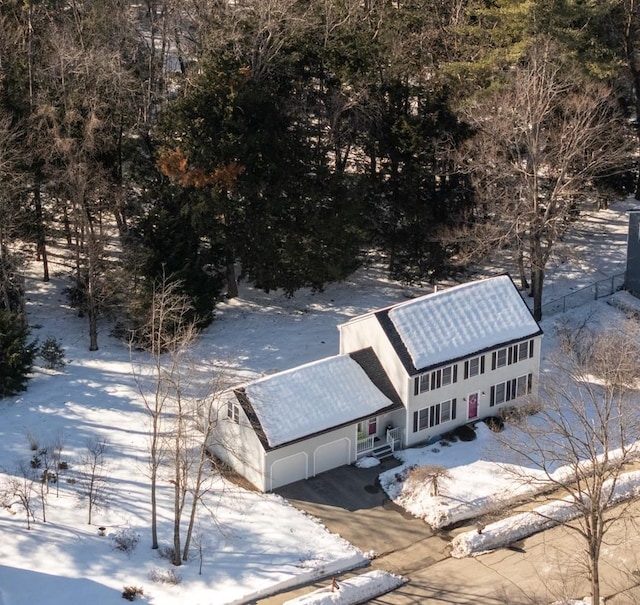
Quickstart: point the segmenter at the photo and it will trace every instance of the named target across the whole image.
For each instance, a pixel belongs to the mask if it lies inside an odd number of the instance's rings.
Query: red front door
[[[468,419],[470,420],[478,417],[478,393],[473,393],[468,396]]]

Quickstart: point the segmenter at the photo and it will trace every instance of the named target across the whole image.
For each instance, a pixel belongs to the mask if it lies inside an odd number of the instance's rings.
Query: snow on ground
[[[363,554],[274,495],[260,495],[219,479],[206,496],[207,513],[201,515],[196,530],[199,545],[192,560],[177,570],[150,548],[147,458],[148,419],[131,372],[131,359],[125,346],[109,336],[110,326],[101,323],[100,350],[88,352],[87,322],[66,305],[64,251],[51,249],[53,281],[41,283],[35,264],[27,280],[29,316],[34,335],[42,341],[51,335],[61,341],[69,364],[60,372],[37,369],[26,393],[0,401],[0,492],[14,479],[20,479],[19,462],[29,463],[37,449],[62,441],[62,458],[70,466],[50,488],[44,524],[39,504],[35,512],[37,521],[29,531],[21,507],[14,505],[0,509],[0,531],[4,537],[0,547],[0,605],[62,604],[87,601],[99,605],[118,599],[125,584],[144,588],[144,601],[157,605],[189,604],[198,605],[240,602],[325,574],[330,575],[367,562]],[[299,292],[293,299],[244,287],[240,297],[219,305],[216,320],[191,349],[203,373],[220,370],[233,385],[338,353],[338,325],[358,315],[430,292],[432,288],[409,287],[386,280],[382,269],[373,263],[342,283],[330,285],[323,293]],[[636,204],[622,201],[608,210],[585,217],[578,223],[579,237],[566,239],[551,263],[545,299],[550,300],[597,279],[625,271],[627,209]],[[477,449],[479,442],[442,448],[438,464],[447,456],[459,466],[460,484],[479,504],[493,497],[479,486],[483,475],[495,485],[497,476],[489,470],[486,452]],[[95,512],[92,526],[87,523],[87,501],[82,495],[82,458],[87,442],[108,440],[104,502]],[[171,487],[165,475],[161,478],[159,531],[162,546],[169,546],[171,531]],[[129,554],[114,547],[118,536],[140,536],[137,546]],[[554,318],[545,320],[545,352],[552,347]],[[497,274],[512,270],[512,266],[495,264],[486,274]],[[595,306],[620,313],[602,301]],[[172,585],[171,569],[181,581]],[[427,449],[425,461],[437,454]],[[98,526],[106,527],[101,537]]]

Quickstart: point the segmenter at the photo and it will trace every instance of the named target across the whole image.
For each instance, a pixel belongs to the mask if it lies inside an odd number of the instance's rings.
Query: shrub
[[[66,365],[64,351],[58,340],[51,336],[49,336],[39,348],[39,356],[44,360],[46,369],[61,369]]]
[[[442,434],[441,439],[441,444],[442,442],[443,441],[450,443],[448,444],[455,443],[458,439],[454,431],[449,431],[447,432]]]
[[[24,315],[14,313],[4,310],[0,310],[0,398],[13,395],[25,389],[37,350],[37,341],[28,342],[30,331]]]
[[[150,571],[148,575],[149,579],[154,582],[167,584],[174,585],[180,584],[182,580],[181,576],[171,568],[166,570],[161,570],[155,569]]]
[[[174,557],[175,549],[171,546],[161,546],[158,550],[158,555],[162,558],[171,561],[173,561]]]
[[[524,420],[529,416],[537,414],[541,409],[540,403],[535,401],[530,401],[517,406],[508,406],[499,410],[499,415],[502,420],[506,422],[511,422],[516,424]]]
[[[36,451],[40,449],[39,444],[38,438],[31,433],[32,432],[27,431],[26,433],[26,437],[29,444],[29,447],[31,451]]]
[[[461,441],[466,442],[472,441],[476,439],[476,434],[474,428],[467,424],[466,425],[462,425],[456,428],[454,431],[455,436]]]
[[[496,433],[504,431],[504,422],[502,418],[498,416],[492,416],[484,419],[484,422],[491,431]]]
[[[439,496],[440,480],[450,478],[450,472],[446,468],[434,465],[424,465],[413,468],[408,475],[407,481],[412,483],[415,489],[423,486],[426,484],[430,487],[431,495],[434,496]]]
[[[131,586],[124,586],[122,594],[122,598],[130,601],[134,601],[137,596],[141,596],[145,593],[141,587]]]
[[[128,554],[132,552],[136,547],[141,536],[130,528],[123,528],[114,534],[112,538],[114,548]]]

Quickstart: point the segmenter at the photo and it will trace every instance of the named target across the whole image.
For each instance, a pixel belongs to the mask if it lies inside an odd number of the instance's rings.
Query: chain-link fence
[[[542,317],[564,312],[600,298],[610,295],[624,287],[625,274],[621,273],[608,278],[603,279],[560,298],[545,304],[542,307]]]

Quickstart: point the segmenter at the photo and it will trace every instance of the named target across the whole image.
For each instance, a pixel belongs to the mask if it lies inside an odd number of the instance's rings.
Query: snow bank
[[[366,468],[372,468],[376,466],[380,465],[380,460],[373,456],[366,456],[361,458],[356,461],[356,467],[365,469]]]
[[[554,526],[571,520],[578,517],[580,513],[571,496],[539,507],[530,512],[515,515],[491,524],[483,528],[481,534],[477,530],[463,533],[457,536],[452,542],[452,556],[458,558],[485,552],[509,545],[519,540]],[[640,491],[640,471],[634,471],[620,476],[614,489],[610,505],[615,504],[638,495]],[[605,490],[611,485],[611,481],[606,481]]]
[[[330,562],[327,562],[319,567],[315,566],[307,572],[302,572],[288,578],[280,582],[271,584],[266,588],[255,591],[250,594],[246,594],[240,599],[228,602],[226,605],[239,605],[265,598],[271,595],[293,589],[299,586],[315,581],[350,571],[368,564],[369,559],[358,551],[358,554]],[[384,594],[395,587],[392,587],[375,594]],[[304,601],[304,603],[316,603],[316,601]],[[331,604],[335,601],[325,601]],[[292,603],[298,601],[287,601]],[[344,583],[340,582],[340,587]],[[354,603],[359,601],[349,601]],[[324,601],[318,601],[319,604]]]
[[[307,595],[286,601],[284,605],[322,605],[326,604],[351,605],[362,603],[395,589],[406,582],[404,578],[379,570],[375,570],[340,582],[334,582],[329,586],[315,591]]]

